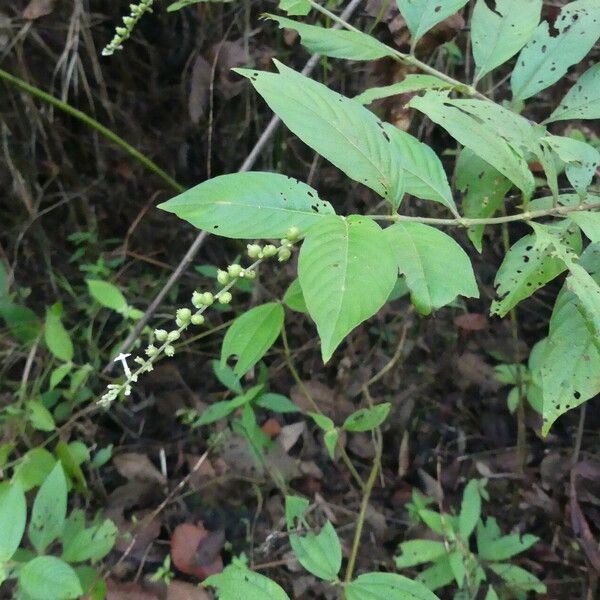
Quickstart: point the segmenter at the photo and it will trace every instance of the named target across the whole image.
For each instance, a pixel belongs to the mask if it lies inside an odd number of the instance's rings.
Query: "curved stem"
[[[65,102],[11,74],[0,68],[0,78],[8,83],[29,94],[40,99],[79,120],[94,129],[104,137],[118,146],[146,168],[158,176],[173,189],[179,193],[184,192],[186,188],[180,184],[169,175],[154,162],[127,142],[122,138],[90,116]]]

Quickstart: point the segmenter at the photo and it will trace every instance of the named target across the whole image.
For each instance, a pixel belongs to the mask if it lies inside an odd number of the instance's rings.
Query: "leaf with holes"
[[[412,35],[412,50],[420,38],[437,24],[454,14],[464,6],[468,0],[396,0],[399,9]]]
[[[428,146],[409,134],[386,122],[384,127],[397,151],[401,166],[405,171],[405,192],[420,198],[435,201],[444,205],[457,217],[459,217],[448,181],[441,162],[433,150]]]
[[[257,172],[246,172],[219,176],[208,180],[159,205],[159,208],[175,214],[198,228],[203,229],[224,237],[250,239],[284,237],[291,227],[296,227],[303,233],[326,215],[335,214],[330,204],[319,199],[316,191],[309,186],[294,179],[277,173]]]
[[[496,291],[498,297],[492,304],[490,313],[503,317],[517,304],[566,270],[566,266],[562,260],[553,255],[553,248],[546,237],[541,238],[534,233],[525,236],[516,242],[507,253],[496,275],[495,281]],[[557,233],[568,246],[579,252],[581,248],[581,237],[578,229],[573,226],[568,220],[554,226]]]
[[[322,359],[327,362],[341,341],[358,325],[376,313],[387,300],[397,279],[397,264],[387,239],[379,225],[367,217],[351,216],[346,219],[339,217],[330,217],[309,231],[300,251],[298,270],[300,282],[309,314],[316,323],[321,341]]]
[[[495,0],[495,9],[490,8],[485,0],[477,0],[471,20],[471,35],[473,54],[477,70],[475,80],[475,84],[485,75],[504,63],[517,53],[532,37],[539,22],[543,0]]]
[[[511,87],[514,100],[525,100],[558,81],[567,71],[569,67],[580,62],[594,45],[600,36],[600,4],[595,0],[577,0],[564,6],[553,26],[559,33],[552,36],[548,22],[544,21],[540,24],[531,40],[520,53],[511,77]]]
[[[594,65],[583,74],[568,92],[559,105],[545,122],[553,122],[562,120],[579,119],[600,119],[600,63]]]
[[[233,370],[237,376],[243,375],[261,359],[273,344],[279,335],[283,324],[284,314],[283,307],[278,303],[268,303],[253,308],[237,318],[228,330],[223,341],[221,356],[221,363],[224,364],[230,356],[237,355],[237,363]]]
[[[511,145],[501,135],[515,134],[522,132],[517,125],[517,115],[510,116],[499,107],[493,115],[486,115],[485,119],[478,115],[469,113],[475,113],[474,107],[478,107],[479,111],[488,110],[475,103],[484,101],[465,101],[450,100],[445,94],[437,92],[429,92],[421,97],[415,97],[410,101],[409,106],[416,108],[427,115],[431,120],[445,128],[457,141],[471,150],[505,176],[527,195],[531,195],[534,188],[534,180],[523,154],[516,151],[515,144]]]
[[[370,35],[357,31],[340,30],[307,24],[267,13],[267,17],[277,22],[281,28],[287,28],[297,31],[301,37],[302,44],[312,53],[335,58],[353,60],[373,60],[393,55],[393,51]]]
[[[439,600],[436,595],[420,583],[394,573],[375,572],[360,575],[354,580],[349,583],[344,584],[344,597],[348,600]]]
[[[456,165],[456,186],[463,194],[462,207],[466,218],[486,218],[493,217],[502,207],[504,198],[511,187],[511,182],[489,164],[479,157],[469,148],[464,148],[459,155]],[[484,225],[475,225],[468,228],[468,237],[478,251],[482,252],[482,239],[485,227]]]
[[[406,93],[434,89],[434,90],[455,89],[455,85],[432,75],[420,74],[408,74],[403,80],[386,86],[370,88],[353,98],[354,100],[366,105],[370,104],[376,100]]]
[[[404,174],[383,124],[375,115],[358,103],[335,92],[323,85],[289,68],[275,60],[279,73],[262,72],[246,69],[234,69],[240,74],[250,79],[256,90],[293,133],[314,150],[335,165],[351,178],[371,188],[395,207],[399,205],[404,193]]]
[[[384,232],[394,252],[400,273],[404,274],[411,293],[411,300],[419,312],[426,315],[451,302],[459,295],[467,297],[478,297],[479,293],[469,258],[462,248],[449,236],[435,228],[421,223],[399,222],[387,228]]]

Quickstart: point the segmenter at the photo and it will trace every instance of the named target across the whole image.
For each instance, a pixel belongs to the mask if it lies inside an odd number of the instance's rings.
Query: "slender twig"
[[[177,182],[153,161],[111,130],[87,114],[73,107],[69,104],[11,74],[0,68],[0,78],[21,90],[55,107],[81,121],[99,133],[104,137],[122,149],[146,168],[158,176],[175,191],[181,192],[186,188]]]
[[[544,209],[529,211],[517,214],[497,217],[485,218],[440,218],[420,217],[396,214],[392,215],[369,215],[371,219],[399,222],[416,222],[428,224],[447,226],[468,227],[476,225],[497,225],[511,222],[528,221],[545,217],[560,217],[575,212],[600,210],[600,202],[595,202],[569,206],[559,206],[548,209]]]

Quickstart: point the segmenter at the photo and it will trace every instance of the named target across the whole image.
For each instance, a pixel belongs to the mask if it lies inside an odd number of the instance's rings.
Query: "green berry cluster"
[[[238,278],[245,278],[251,280],[256,277],[256,268],[263,260],[277,256],[279,262],[284,262],[290,259],[294,243],[300,238],[300,231],[294,227],[287,232],[286,238],[281,239],[279,246],[269,244],[262,246],[255,244],[249,244],[247,248],[247,255],[255,261],[246,269],[236,262],[217,272],[217,282],[224,287],[214,294],[207,291],[194,291],[191,298],[191,304],[195,310],[186,307],[180,308],[176,311],[175,320],[176,329],[169,331],[162,329],[154,329],[152,341],[145,350],[146,358],[139,356],[133,360],[139,367],[134,371],[130,371],[125,359],[130,355],[120,355],[115,359],[122,362],[126,377],[125,381],[121,384],[108,384],[106,391],[100,400],[101,406],[108,407],[122,393],[128,396],[131,392],[131,384],[137,382],[139,375],[152,370],[154,362],[162,355],[172,357],[175,353],[174,343],[180,338],[182,333],[191,325],[200,326],[205,323],[204,311],[216,302],[223,305],[231,304],[232,298],[231,290]]]
[[[124,42],[129,39],[135,27],[145,12],[152,12],[152,6],[155,0],[142,0],[137,4],[130,4],[130,14],[123,17],[123,26],[116,27],[114,36],[110,43],[106,45],[102,52],[103,57],[113,55],[115,51],[122,50]]]

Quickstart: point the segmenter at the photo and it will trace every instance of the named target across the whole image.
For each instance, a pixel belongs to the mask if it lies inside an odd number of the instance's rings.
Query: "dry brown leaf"
[[[211,600],[211,597],[207,591],[200,586],[185,582],[176,580],[171,582],[168,587],[167,590],[166,600]]]
[[[204,115],[208,107],[212,69],[210,64],[202,55],[198,54],[194,62],[191,73],[190,92],[188,99],[188,109],[191,121],[196,125]]]
[[[106,600],[159,600],[158,596],[151,592],[144,589],[139,584],[132,582],[126,583],[118,582],[110,579],[106,582],[108,590]]]
[[[30,1],[26,8],[23,10],[22,17],[29,20],[34,20],[49,14],[54,10],[55,0],[30,0]]]
[[[306,425],[304,421],[300,421],[283,427],[278,437],[278,441],[286,453],[294,446],[304,431],[305,431]]]
[[[113,462],[120,475],[129,480],[148,481],[157,483],[162,486],[166,485],[166,479],[162,473],[156,468],[145,454],[137,453],[126,453],[114,457]]]
[[[223,563],[219,553],[223,545],[224,539],[222,532],[208,532],[203,526],[190,523],[183,523],[176,527],[171,537],[171,556],[174,566],[183,573],[197,577],[202,580],[212,574],[221,572],[223,568]]]
[[[454,318],[454,322],[456,326],[465,331],[478,331],[486,329],[488,324],[486,316],[480,313],[464,313]]]

